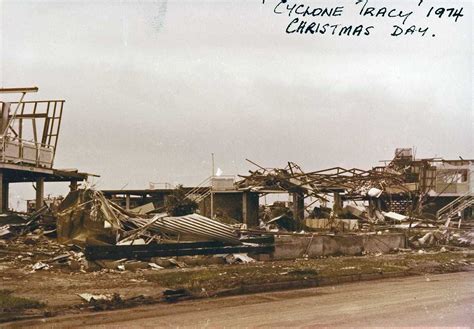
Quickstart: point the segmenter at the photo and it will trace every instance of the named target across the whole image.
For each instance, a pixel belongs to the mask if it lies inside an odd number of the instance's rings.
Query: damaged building
[[[25,100],[27,95],[38,91],[38,87],[28,88],[0,88],[0,95],[2,99],[0,106],[1,113],[0,120],[0,210],[3,214],[9,211],[9,190],[12,183],[34,183],[36,197],[33,203],[35,210],[41,209],[44,205],[44,184],[50,182],[68,182],[71,190],[77,189],[78,183],[86,181],[89,174],[80,172],[75,169],[58,169],[53,166],[57,149],[65,101],[60,99],[38,100]],[[6,101],[7,95],[14,95],[18,99],[11,101]]]
[[[249,226],[258,226],[259,195],[257,192],[241,190],[237,189],[235,185],[235,178],[230,177],[209,177],[196,186],[192,187],[182,187],[186,197],[194,201],[198,204],[198,212],[204,216],[211,218],[217,217],[232,223],[243,223]],[[167,197],[173,194],[174,190],[170,185],[168,188],[141,189],[102,190],[102,193],[109,199],[126,209],[136,213],[150,213],[163,211]]]
[[[78,188],[78,183],[86,181],[90,174],[55,168],[54,164],[65,100],[24,101],[25,96],[38,88],[0,89],[3,94],[14,93],[21,95],[18,102],[1,102],[0,130],[2,134],[0,168],[0,205],[3,212],[8,212],[8,195],[10,183],[31,182],[35,184],[36,199],[28,202],[28,223],[35,222],[47,209],[54,220],[54,230],[58,243],[80,245],[89,261],[104,258],[123,259],[148,259],[160,257],[248,253],[254,255],[267,254],[277,259],[343,254],[359,255],[365,252],[387,252],[405,247],[450,242],[455,234],[461,240],[466,238],[452,230],[471,227],[473,196],[473,160],[447,160],[439,158],[415,159],[412,149],[396,149],[393,159],[370,169],[335,167],[305,172],[297,163],[289,162],[282,168],[267,168],[248,160],[256,168],[245,175],[234,176],[210,176],[194,187],[175,187],[165,184],[164,188],[105,190],[100,191],[87,187]],[[44,198],[44,182],[69,182],[70,192],[64,199]],[[265,204],[266,197],[285,194],[289,200]],[[14,226],[1,226],[2,236],[15,233]],[[27,232],[29,224],[22,224],[20,232]]]
[[[249,227],[256,227],[276,218],[262,212],[261,200],[268,195],[288,194],[289,200],[286,204],[286,217],[291,216],[299,229],[310,228],[324,228],[342,218],[348,230],[357,230],[360,226],[357,220],[377,222],[378,220],[416,217],[442,222],[455,217],[461,220],[472,218],[473,192],[473,160],[447,160],[439,158],[415,159],[412,149],[396,149],[393,160],[385,161],[385,166],[378,166],[368,169],[334,167],[305,173],[297,164],[290,162],[283,168],[265,168],[248,160],[258,168],[247,175],[240,175],[237,181],[232,177],[209,177],[196,187],[183,187],[186,197],[197,202],[199,213],[207,217],[218,218],[234,223],[242,223]],[[108,198],[133,212],[147,211],[153,213],[163,209],[167,197],[173,193],[173,188],[133,190],[103,190],[104,195]],[[315,222],[307,219],[322,219]],[[285,212],[280,210],[279,216]]]
[[[415,159],[412,149],[408,148],[396,149],[394,158],[384,166],[374,168],[375,170],[385,172],[396,172],[401,174],[403,178],[403,184],[399,187],[388,187],[386,191],[387,196],[385,199],[387,210],[408,214],[413,209],[418,209],[421,213],[434,218],[440,218],[450,216],[449,211],[455,213],[460,212],[464,218],[472,217],[472,206],[474,202],[472,195],[474,190],[474,160],[461,159],[451,160],[446,160],[442,158]]]

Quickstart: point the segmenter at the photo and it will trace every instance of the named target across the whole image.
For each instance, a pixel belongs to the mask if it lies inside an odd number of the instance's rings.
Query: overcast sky
[[[285,34],[285,29],[291,19],[272,13],[277,0],[220,1],[3,1],[1,6],[1,47],[0,84],[5,87],[38,85],[40,93],[30,95],[29,99],[59,98],[66,101],[55,166],[59,168],[76,168],[101,175],[97,181],[99,188],[147,188],[149,182],[196,184],[211,173],[210,154],[215,152],[216,164],[226,174],[242,174],[253,168],[244,158],[248,158],[264,166],[284,166],[289,161],[294,161],[307,171],[336,166],[369,168],[382,159],[391,159],[395,147],[416,147],[418,157],[474,158],[473,142],[472,71],[472,1],[427,1],[424,6],[444,4],[464,7],[464,17],[456,23],[448,19],[427,21],[423,16],[410,18],[409,22],[421,26],[429,24],[436,37],[390,37],[391,26],[402,22],[398,19],[373,19],[359,17],[353,0],[303,1],[310,5],[345,5],[344,16],[329,21],[339,23],[377,25],[369,37],[347,37]],[[371,0],[371,3],[410,9],[415,8],[418,1]]]

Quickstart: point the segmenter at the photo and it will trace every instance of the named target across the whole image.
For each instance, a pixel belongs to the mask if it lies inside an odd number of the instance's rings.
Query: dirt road
[[[423,276],[348,284],[336,286],[215,299],[187,302],[169,305],[157,305],[126,310],[95,314],[83,317],[56,318],[42,324],[49,327],[53,325],[60,326],[67,325],[68,327],[102,325],[118,327],[140,327],[144,326],[165,327],[181,327],[185,326],[200,327],[213,327],[232,326],[245,327],[268,326],[409,326],[471,326],[474,322],[474,272]],[[42,322],[30,323],[36,325]]]

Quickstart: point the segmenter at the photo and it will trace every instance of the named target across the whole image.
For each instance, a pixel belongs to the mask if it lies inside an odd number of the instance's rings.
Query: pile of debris
[[[7,240],[0,240],[0,250],[2,255],[1,260],[4,264],[9,264],[8,267],[22,268],[27,272],[34,272],[40,270],[48,270],[52,268],[69,268],[75,270],[84,270],[87,266],[83,251],[81,247],[74,245],[65,245],[57,243],[54,239],[47,237],[42,229],[36,229],[35,231],[20,235],[12,236]]]
[[[205,217],[195,213],[182,216],[170,216],[166,213],[157,214],[152,217],[143,217],[122,208],[106,199],[101,192],[90,189],[82,189],[69,193],[59,208],[57,216],[57,229],[58,241],[65,243],[74,243],[82,245],[130,245],[183,241],[189,240],[192,236],[192,241],[201,240],[218,241],[237,245],[242,244],[236,231],[230,226]]]
[[[46,204],[38,210],[30,214],[16,213],[0,214],[0,239],[7,239],[19,235],[23,235],[41,227],[48,234],[54,234],[56,224],[53,216],[48,206]]]
[[[254,253],[267,253],[273,251],[273,239],[243,236],[234,227],[195,213],[178,216],[173,216],[163,213],[147,216],[135,214],[124,209],[105,198],[101,192],[91,189],[82,189],[70,193],[64,200],[57,213],[57,234],[59,242],[65,244],[73,244],[85,247],[84,252],[87,259],[92,260],[108,259],[117,260],[125,259],[146,260],[159,257],[210,255],[220,254],[224,257],[229,254]]]
[[[348,196],[363,196],[375,194],[379,196],[386,186],[397,186],[403,189],[403,178],[401,174],[395,171],[388,172],[373,170],[364,170],[356,168],[347,169],[340,167],[336,167],[323,170],[305,173],[298,165],[290,161],[285,168],[267,168],[257,165],[259,169],[255,171],[251,171],[249,176],[238,175],[243,179],[236,183],[239,189],[246,189],[257,192],[262,191],[276,191],[301,192],[318,200],[328,201],[324,196],[328,191],[335,190],[345,190]],[[256,164],[249,160],[251,163]]]
[[[4,216],[1,223],[0,249],[3,249],[3,261],[30,272],[50,270],[54,268],[78,271],[108,269],[118,271],[144,269],[158,270],[168,267],[180,267],[238,262],[245,263],[253,260],[246,253],[273,252],[273,238],[264,238],[243,236],[233,227],[194,213],[181,216],[170,216],[164,213],[147,216],[135,214],[124,209],[105,198],[101,192],[88,188],[72,191],[64,200],[55,214],[57,226],[51,230],[49,225],[44,225],[40,215],[47,213],[47,208],[28,216],[20,215]],[[180,255],[180,260],[173,258]]]

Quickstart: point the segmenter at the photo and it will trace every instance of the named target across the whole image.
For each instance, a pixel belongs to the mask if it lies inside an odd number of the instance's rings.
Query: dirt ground
[[[289,327],[293,328],[334,327],[456,327],[470,328],[474,320],[474,311],[472,307],[474,300],[472,281],[474,277],[474,271],[446,274],[431,274],[366,282],[358,282],[332,286],[261,293],[249,295],[186,301],[176,304],[165,304],[141,306],[131,310],[120,310],[63,316],[53,318],[23,321],[7,324],[7,328],[33,327],[38,328],[82,328],[86,327],[117,328],[146,328],[150,327],[193,328],[235,327],[254,328]]]
[[[119,295],[122,302],[117,305],[107,305],[102,309],[123,308],[146,304],[163,302],[163,291],[167,289],[186,289],[194,297],[208,297],[224,290],[229,294],[250,293],[252,289],[242,290],[242,287],[261,287],[260,291],[297,288],[299,283],[309,282],[314,286],[319,285],[325,280],[326,284],[339,283],[338,278],[351,277],[353,281],[364,280],[364,275],[383,278],[383,274],[415,275],[433,273],[457,272],[472,268],[474,263],[474,253],[470,250],[459,251],[449,250],[426,252],[402,252],[386,255],[368,255],[356,257],[329,257],[318,259],[300,259],[292,261],[271,261],[228,265],[188,266],[181,268],[155,270],[148,267],[146,262],[137,265],[146,265],[125,270],[85,267],[73,261],[61,263],[48,261],[65,252],[62,247],[53,245],[47,240],[39,240],[34,244],[16,243],[5,245],[0,249],[0,276],[2,283],[1,289],[8,290],[14,296],[27,298],[45,304],[37,308],[13,309],[3,306],[0,321],[18,320],[33,317],[40,317],[84,313],[97,311],[97,307],[84,301],[78,294],[87,293],[94,294]],[[50,267],[33,271],[33,265],[41,261]],[[185,260],[178,257],[178,262]],[[302,288],[310,285],[301,284]]]
[[[68,261],[63,263],[50,261],[59,255],[63,255],[71,247],[59,245],[48,239],[34,237],[36,241],[30,241],[33,237],[22,237],[16,240],[0,244],[0,267],[1,289],[12,293],[13,296],[23,297],[44,303],[44,307],[37,309],[12,310],[0,304],[0,321],[35,316],[53,316],[58,314],[82,312],[89,309],[89,305],[77,295],[82,293],[103,294],[118,294],[124,299],[133,298],[139,296],[147,296],[146,302],[150,302],[155,298],[161,298],[163,289],[158,285],[145,279],[145,274],[154,270],[124,271],[97,267],[89,268],[76,261]],[[47,264],[48,268],[34,270],[33,265],[40,263]],[[78,254],[70,251],[73,255]]]

